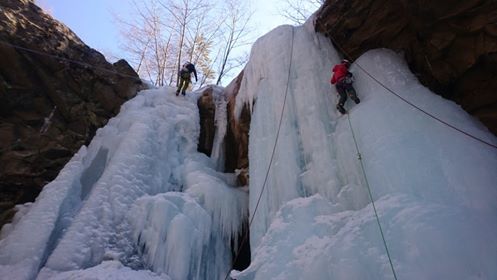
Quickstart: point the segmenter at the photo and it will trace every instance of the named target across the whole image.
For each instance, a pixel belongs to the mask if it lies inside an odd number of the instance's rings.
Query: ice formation
[[[82,147],[53,182],[47,185],[34,204],[21,208],[13,223],[4,227],[0,244],[0,275],[15,279],[109,279],[224,279],[231,269],[230,240],[235,239],[249,216],[253,222],[250,227],[251,265],[243,271],[231,271],[231,278],[240,279],[394,279],[393,268],[398,279],[497,279],[497,151],[444,125],[404,102],[369,77],[366,70],[385,86],[424,110],[483,140],[496,144],[497,139],[457,105],[434,94],[420,84],[399,55],[389,50],[372,50],[362,55],[351,67],[361,104],[347,103],[348,115],[340,115],[335,111],[336,91],[329,83],[331,66],[339,62],[339,56],[327,38],[314,33],[311,20],[301,27],[280,26],[261,38],[254,44],[237,99],[237,113],[245,103],[250,105],[252,116],[249,145],[250,183],[249,188],[234,188],[234,175],[220,172],[223,161],[223,139],[226,132],[225,100],[217,87],[214,92],[216,105],[216,134],[211,158],[196,152],[199,124],[195,92],[184,98],[175,96],[172,87],[144,91],[123,105],[120,113],[101,129],[88,147]]]

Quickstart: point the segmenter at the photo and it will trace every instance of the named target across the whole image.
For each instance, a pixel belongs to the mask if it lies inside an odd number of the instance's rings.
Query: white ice
[[[237,101],[238,110],[246,103],[253,105],[253,111],[249,143],[250,173],[250,216],[254,220],[250,228],[252,263],[245,271],[231,273],[237,279],[394,279],[368,191],[369,184],[397,279],[497,279],[497,151],[429,117],[396,97],[366,75],[362,68],[403,97],[427,111],[465,131],[495,145],[496,138],[457,105],[434,94],[420,84],[400,56],[389,50],[371,50],[356,60],[351,69],[356,79],[354,86],[362,102],[357,105],[347,101],[348,116],[335,113],[336,91],[329,83],[332,66],[339,62],[339,57],[327,38],[312,32],[312,20],[300,27],[281,26],[261,38],[254,44]],[[281,117],[281,126],[272,164],[269,165]]]
[[[224,94],[224,88],[216,86],[212,86],[213,88],[213,95],[215,106],[215,132],[212,150],[211,155],[211,159],[215,162],[216,170],[224,170],[225,158],[224,151],[225,147],[224,144],[224,140],[227,130],[227,98]]]
[[[200,279],[225,277],[231,266],[230,240],[237,238],[248,212],[248,195],[246,191],[232,187],[234,174],[217,173],[216,167],[221,157],[209,158],[197,152],[199,121],[197,103],[198,93],[189,93],[187,97],[175,97],[173,87],[143,91],[122,106],[120,113],[103,128],[99,130],[89,146],[81,149],[64,168],[56,179],[46,186],[29,211],[19,211],[13,224],[7,225],[0,241],[0,275],[7,275],[13,279],[42,279],[92,276],[99,266],[110,275],[114,268],[117,277],[127,270],[113,265],[100,266],[104,260],[113,260],[143,273],[145,279],[152,271],[176,279]],[[217,123],[225,126],[220,115]],[[217,140],[216,145],[223,146],[222,140]],[[217,88],[216,100],[220,100]]]
[[[119,280],[134,280],[138,279],[143,280],[170,280],[172,279],[165,274],[158,274],[148,271],[136,271],[129,268],[125,266],[118,261],[113,260],[105,261],[98,265],[84,270],[78,270],[65,272],[57,274],[51,279],[54,280],[69,280],[67,279],[76,280],[108,280],[112,279]]]

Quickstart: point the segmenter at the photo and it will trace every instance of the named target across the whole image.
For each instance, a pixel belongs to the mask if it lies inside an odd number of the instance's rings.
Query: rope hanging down
[[[365,73],[369,77],[390,93],[397,97],[409,105],[430,117],[443,124],[467,136],[488,146],[497,149],[497,145],[484,140],[473,135],[461,129],[456,127],[428,112],[409,101],[401,96],[391,89],[389,88],[371,74],[365,69],[357,62],[354,64]],[[324,32],[328,35],[330,39],[333,43],[344,55],[348,59],[352,61],[352,57],[336,42],[331,34],[327,30],[323,28]]]
[[[347,117],[349,125],[355,146],[362,173],[364,178],[369,197],[373,208],[375,217],[380,233],[383,243],[389,262],[390,267],[394,278],[396,280],[398,279],[394,268],[392,259],[390,253],[380,221],[379,217],[374,201],[372,194],[371,188],[368,181],[361,155],[355,135],[351,122],[350,118],[350,114],[347,114]],[[341,49],[343,53],[347,56],[347,58],[351,59],[349,55],[336,43],[331,35],[326,31],[325,31],[336,46]],[[362,67],[360,68],[367,73]],[[375,79],[378,83],[380,82]]]
[[[249,231],[252,224],[260,202],[266,186],[269,174],[274,157],[276,148],[280,134],[281,126],[285,108],[288,92],[291,72],[293,56],[294,40],[294,28],[295,27],[291,26],[292,34],[292,39],[290,55],[290,59],[286,86],[284,98],[279,121],[277,132],[270,159],[268,168],[265,177],[264,182],[255,207],[251,218],[249,222]],[[235,256],[233,263],[234,264],[237,260],[239,256],[241,249],[247,240],[248,235],[246,232],[245,234]],[[229,274],[229,270],[224,280],[228,279]]]
[[[6,45],[16,49],[25,51],[39,55],[47,57],[49,57],[60,60],[74,63],[87,68],[91,68],[120,76],[125,77],[131,78],[140,81],[142,80],[138,77],[121,73],[115,71],[100,67],[95,66],[88,63],[59,56],[40,51],[28,48],[13,44],[4,41],[0,41],[0,44]]]
[[[396,272],[395,271],[390,253],[387,244],[382,227],[380,222],[379,217],[374,201],[369,183],[367,177],[362,159],[358,145],[353,128],[352,127],[350,119],[350,114],[347,114],[347,118],[354,142],[357,153],[358,158],[365,182],[368,192],[369,196],[374,212],[374,213],[377,223],[386,252],[392,272],[395,280],[397,280]]]

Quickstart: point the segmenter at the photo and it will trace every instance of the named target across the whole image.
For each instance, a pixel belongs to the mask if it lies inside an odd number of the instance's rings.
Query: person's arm
[[[193,71],[194,75],[196,80],[196,82],[198,82],[197,73],[195,68],[194,66]]]
[[[335,84],[336,82],[335,73],[336,69],[336,65],[335,65],[332,70],[332,76],[331,81],[330,79],[331,84]]]

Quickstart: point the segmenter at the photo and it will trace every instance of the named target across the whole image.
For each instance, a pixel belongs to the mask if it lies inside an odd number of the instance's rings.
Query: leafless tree
[[[248,31],[247,24],[250,19],[250,14],[240,4],[244,0],[229,0],[222,6],[226,9],[219,16],[219,3],[212,0],[149,0],[143,1],[131,0],[134,6],[135,15],[126,19],[119,19],[125,43],[123,47],[131,57],[130,62],[138,73],[147,77],[157,86],[170,85],[178,82],[180,68],[185,61],[193,62],[199,72],[199,86],[216,81],[218,85],[224,76],[235,67],[239,65],[242,59],[234,57],[233,50],[243,44]]]
[[[205,13],[196,18],[192,29],[189,30],[187,38],[188,61],[193,62],[202,73],[199,86],[200,88],[204,84],[210,82],[215,76],[215,72],[213,69],[217,59],[211,59],[213,48],[213,46],[219,39],[221,31],[221,26],[218,20],[210,20],[214,17]]]
[[[216,83],[218,86],[221,82],[223,77],[233,69],[243,64],[247,61],[240,61],[240,57],[233,59],[232,54],[234,49],[247,43],[246,39],[247,39],[249,32],[248,24],[253,14],[241,1],[235,0],[227,0],[226,2],[225,11],[226,17],[223,22],[223,33],[222,37],[223,45],[221,49],[221,59],[218,70],[218,77]]]
[[[158,0],[159,4],[167,11],[168,16],[174,21],[165,23],[165,25],[169,27],[171,32],[175,32],[178,38],[177,43],[177,51],[178,49],[176,68],[178,74],[181,66],[183,51],[185,49],[188,32],[191,31],[191,26],[195,18],[205,18],[204,14],[208,14],[211,7],[206,0],[163,0],[165,1]],[[179,80],[179,74],[177,77],[177,83]],[[201,24],[197,22],[197,26]]]
[[[135,14],[132,20],[125,20],[117,18],[122,27],[121,33],[125,39],[125,43],[122,48],[130,54],[131,62],[135,66],[135,70],[140,74],[148,76],[154,84],[160,86],[164,85],[167,64],[171,37],[165,40],[161,21],[162,15],[157,7],[157,3],[152,2],[140,3],[133,1]]]
[[[300,25],[304,23],[326,0],[282,0],[282,6],[280,9],[280,14],[289,20],[296,25]]]

